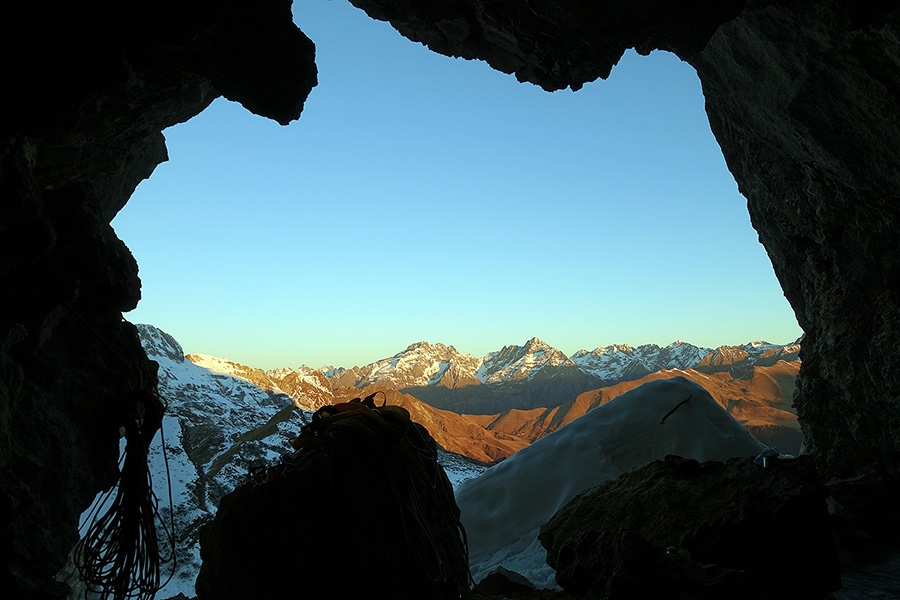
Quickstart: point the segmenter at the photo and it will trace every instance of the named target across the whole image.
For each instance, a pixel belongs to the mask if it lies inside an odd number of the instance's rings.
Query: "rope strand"
[[[164,534],[170,539],[172,550],[171,556],[166,558],[173,561],[172,577],[174,575],[175,547],[173,503],[169,484],[170,518],[171,529],[167,529],[159,514],[159,501],[152,488],[152,478],[148,465],[149,445],[157,429],[161,429],[164,404],[156,392],[136,391],[129,394],[124,401],[132,407],[132,417],[125,419],[125,450],[114,498],[106,512],[99,514],[111,495],[112,489],[91,513],[91,524],[75,548],[74,561],[80,577],[86,586],[86,592],[98,593],[100,600],[151,600],[162,586],[161,575],[161,560],[156,522],[160,521]],[[168,478],[168,461],[163,448]]]

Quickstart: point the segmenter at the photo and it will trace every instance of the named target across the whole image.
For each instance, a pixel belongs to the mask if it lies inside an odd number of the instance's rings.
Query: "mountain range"
[[[782,360],[775,364],[755,367],[747,377],[738,380],[726,371],[705,373],[692,368],[686,370],[664,369],[637,379],[581,393],[575,398],[556,407],[538,408],[525,410],[511,409],[492,415],[467,415],[489,430],[517,437],[532,442],[559,429],[595,408],[624,393],[651,381],[681,376],[700,385],[743,426],[762,442],[787,454],[798,454],[803,441],[796,415],[791,404],[800,362],[796,361],[787,362]]]
[[[228,367],[220,359],[198,354],[187,356],[196,363],[223,369],[260,385],[263,389],[280,390],[293,398],[298,405],[311,410],[330,402],[331,393],[339,389],[390,389],[407,393],[435,407],[463,414],[494,414],[508,410],[558,406],[587,391],[635,380],[663,370],[694,370],[700,373],[726,373],[737,380],[752,377],[755,368],[798,360],[800,344],[777,345],[764,342],[753,342],[739,346],[723,346],[714,349],[699,347],[679,340],[665,347],[652,344],[637,346],[613,345],[589,351],[581,350],[569,357],[536,337],[521,346],[510,345],[479,358],[439,343],[419,342],[394,355],[361,367],[285,368],[265,372],[233,363]]]
[[[379,391],[393,404],[400,404],[426,425],[443,448],[481,461],[500,460],[612,398],[649,380],[681,375],[705,387],[730,413],[763,441],[791,454],[800,450],[800,431],[791,404],[799,363],[799,342],[782,346],[761,342],[709,349],[678,341],[665,347],[616,345],[576,353],[569,357],[535,337],[521,346],[509,345],[480,359],[440,343],[417,342],[391,357],[361,367],[313,369],[305,366],[264,371],[206,354],[187,354],[186,359],[212,372],[237,377],[271,393],[283,393],[299,408],[311,411],[328,404]]]
[[[487,464],[508,458],[529,444],[645,381],[680,375],[699,383],[744,426],[767,443],[789,453],[799,448],[800,431],[789,405],[798,368],[797,347],[759,343],[708,350],[678,342],[663,349],[655,346],[613,346],[568,357],[535,338],[521,346],[508,346],[479,360],[442,344],[416,343],[394,356],[363,367],[314,369],[306,367],[265,371],[222,358],[201,354],[185,355],[179,343],[170,335],[150,325],[137,325],[145,352],[159,364],[160,393],[168,401],[164,445],[158,440],[150,453],[155,482],[171,481],[180,567],[165,591],[193,595],[193,579],[199,564],[198,530],[214,514],[220,498],[261,465],[270,464],[291,450],[290,443],[315,408],[380,391],[378,401],[405,407],[415,421],[424,425],[441,447],[439,459],[455,485],[482,472]],[[482,414],[466,414],[430,406],[415,394],[424,390],[521,391],[546,400],[547,382],[568,382],[575,391],[574,382],[590,378],[620,380],[617,384],[575,392],[554,405],[489,411],[482,406]],[[637,379],[624,380],[662,364],[679,367],[653,371]],[[472,394],[472,401],[491,401],[491,395]],[[168,453],[168,467],[163,460],[162,447]],[[160,489],[157,496],[164,498],[167,491]],[[558,383],[555,392],[566,387]]]

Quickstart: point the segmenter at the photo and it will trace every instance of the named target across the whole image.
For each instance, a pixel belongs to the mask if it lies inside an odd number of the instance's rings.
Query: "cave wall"
[[[807,446],[830,476],[841,478],[900,467],[900,260],[900,36],[900,11],[884,15],[847,12],[841,2],[797,3],[759,3],[751,3],[739,18],[720,27],[702,53],[688,59],[700,75],[712,128],[743,194],[747,197],[751,220],[772,261],[775,272],[805,334],[795,403]]]
[[[108,225],[136,188],[167,156],[162,129],[195,116],[219,95],[241,102],[247,109],[285,124],[297,118],[316,79],[313,43],[292,24],[289,0],[261,3],[249,1],[179,2],[8,3],[0,12],[4,110],[0,114],[0,460],[0,594],[4,599],[64,597],[68,589],[52,580],[77,539],[77,519],[98,491],[110,487],[117,473],[120,397],[126,390],[155,387],[157,367],[143,353],[135,328],[121,318],[141,298],[136,260]]]
[[[801,353],[802,363],[795,400],[807,446],[826,478],[849,478],[863,471],[875,477],[894,476],[900,463],[900,313],[897,306],[900,287],[900,52],[898,4],[844,1],[614,2],[535,0],[529,2],[474,0],[432,3],[409,0],[350,0],[374,18],[388,21],[405,36],[446,55],[483,59],[497,69],[550,90],[582,87],[585,82],[607,75],[626,49],[671,51],[695,67],[703,87],[710,124],[748,206],[752,222],[805,334]]]
[[[0,9],[4,111],[0,112],[0,503],[0,592],[4,598],[54,598],[65,592],[51,581],[74,541],[77,516],[114,477],[118,432],[116,400],[127,389],[153,386],[156,366],[145,358],[133,327],[121,317],[141,296],[135,260],[108,225],[138,184],[167,156],[161,130],[196,115],[220,94],[282,124],[297,118],[316,79],[313,45],[291,22],[289,0],[260,3],[247,0],[160,2],[20,3]],[[696,68],[704,89],[711,126],[748,205],[753,223],[806,335],[796,403],[809,448],[826,477],[850,477],[865,469],[882,474],[896,469],[900,455],[900,376],[898,372],[898,224],[898,114],[900,49],[897,6],[841,0],[804,1],[686,0],[681,2],[568,0],[351,0],[374,18],[388,20],[404,35],[446,55],[483,59],[495,68],[552,91],[606,77],[626,49],[672,51]]]

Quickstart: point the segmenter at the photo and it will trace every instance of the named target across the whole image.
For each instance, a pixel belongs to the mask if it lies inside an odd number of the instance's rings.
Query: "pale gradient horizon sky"
[[[260,368],[363,365],[395,354],[416,341],[440,342],[477,356],[537,337],[568,354],[616,343],[665,345],[679,339],[701,346],[737,345],[755,340],[789,344],[802,334],[750,222],[745,204],[708,127],[700,85],[693,69],[670,54],[626,55],[607,80],[552,94],[477,62],[438,56],[341,0],[294,3],[294,21],[316,43],[319,78],[300,119],[284,128],[221,98],[196,118],[165,131],[170,159],[142,184],[112,224],[139,263],[143,298],[127,320],[155,325],[173,335],[187,351],[216,355]]]

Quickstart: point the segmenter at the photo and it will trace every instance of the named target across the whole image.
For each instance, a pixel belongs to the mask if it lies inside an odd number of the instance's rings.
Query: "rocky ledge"
[[[548,551],[548,562],[557,572],[557,581],[573,596],[599,599],[658,597],[701,599],[733,598],[737,599],[821,597],[841,587],[839,559],[828,520],[826,488],[819,482],[812,461],[805,457],[793,460],[770,459],[765,468],[750,459],[732,459],[727,463],[706,463],[670,456],[578,495],[541,528],[540,541]]]

